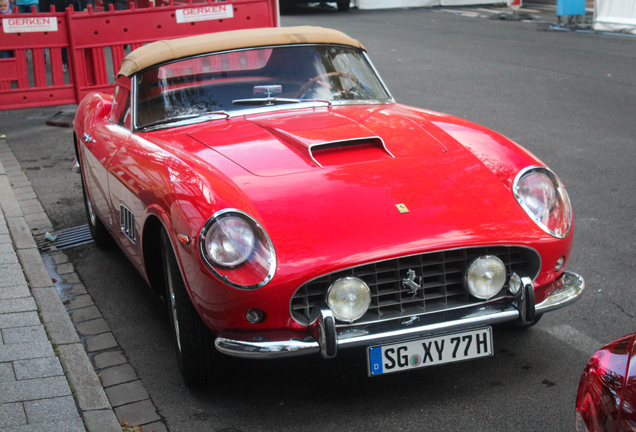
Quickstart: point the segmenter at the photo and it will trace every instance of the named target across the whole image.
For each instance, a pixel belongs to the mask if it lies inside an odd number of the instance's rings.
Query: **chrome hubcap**
[[[90,221],[93,226],[96,226],[96,215],[89,200],[87,199],[89,213]]]
[[[175,333],[178,350],[181,352],[180,334],[179,323],[177,315],[176,303],[176,299],[173,286],[172,277],[172,272],[169,266],[167,266],[167,278],[168,298],[170,310],[170,314],[172,319],[172,323]]]

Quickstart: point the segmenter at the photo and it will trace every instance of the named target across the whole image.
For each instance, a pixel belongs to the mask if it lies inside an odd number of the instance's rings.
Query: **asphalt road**
[[[633,293],[636,229],[634,225],[636,172],[636,39],[543,31],[538,24],[461,17],[426,9],[338,12],[304,9],[281,18],[284,25],[312,24],[339,29],[361,40],[397,101],[463,117],[508,135],[547,163],[566,183],[575,211],[574,245],[568,268],[585,276],[588,288],[582,300],[568,308],[546,315],[538,325],[524,332],[494,331],[495,356],[487,359],[368,379],[364,351],[341,352],[335,361],[306,358],[267,362],[233,361],[225,383],[214,389],[193,391],[184,385],[179,375],[162,304],[151,295],[138,274],[118,250],[99,250],[92,244],[67,251],[70,258],[171,431],[346,430],[525,431],[566,431],[574,429],[574,404],[580,372],[593,352],[614,338],[636,330],[636,297]],[[73,158],[70,130],[46,126],[43,121],[61,108],[0,112],[0,131],[6,135],[57,230],[85,223],[79,176],[69,170]]]

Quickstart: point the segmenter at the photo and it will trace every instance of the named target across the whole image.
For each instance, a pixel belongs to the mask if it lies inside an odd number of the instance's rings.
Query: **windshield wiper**
[[[257,104],[272,105],[284,104],[295,103],[300,103],[305,101],[301,99],[289,98],[284,98],[268,97],[266,98],[257,98],[241,99],[233,100],[232,103],[236,105],[253,105]]]
[[[201,114],[186,114],[188,115],[183,115],[164,119],[155,121],[142,126],[141,127],[142,129],[146,129],[152,127],[161,125],[174,122],[188,119],[197,117]]]
[[[232,100],[233,104],[238,105],[254,105],[258,104],[269,105],[289,104],[296,103],[307,103],[314,102],[325,103],[331,108],[332,102],[328,100],[318,99],[307,99],[287,98],[283,98],[269,97],[267,98],[256,98],[242,99]]]
[[[149,128],[161,125],[199,117],[215,115],[223,116],[227,119],[231,118],[228,112],[222,111],[210,111],[210,112],[191,114],[183,115],[160,120],[147,124],[140,128],[145,130]]]

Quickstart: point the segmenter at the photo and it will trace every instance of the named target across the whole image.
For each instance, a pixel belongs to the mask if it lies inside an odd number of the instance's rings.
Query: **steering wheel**
[[[331,77],[343,77],[348,78],[356,82],[358,86],[364,86],[359,79],[354,76],[341,72],[331,72],[327,73],[323,73],[311,79],[302,86],[296,93],[294,97],[300,99],[304,96],[308,89],[314,85],[320,80],[324,78]]]

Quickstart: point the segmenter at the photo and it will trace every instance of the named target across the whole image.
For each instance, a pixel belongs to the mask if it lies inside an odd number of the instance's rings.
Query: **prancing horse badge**
[[[397,204],[395,205],[399,212],[402,213],[408,213],[409,211],[407,207],[404,204],[400,203],[402,204]]]

